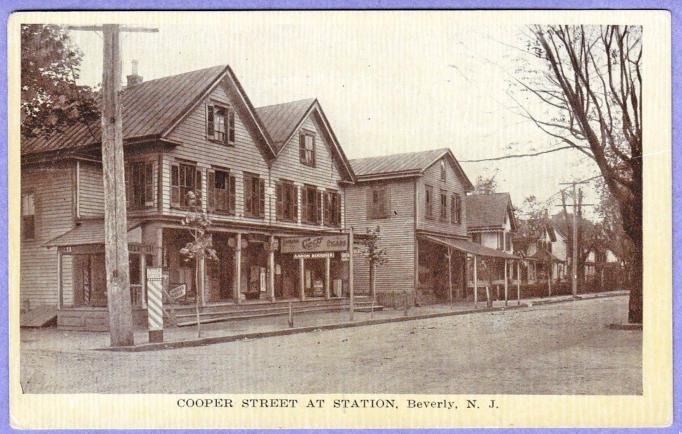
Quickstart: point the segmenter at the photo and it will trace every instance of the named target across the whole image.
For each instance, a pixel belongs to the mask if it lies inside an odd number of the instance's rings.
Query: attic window
[[[441,181],[446,181],[446,164],[444,160],[441,160],[440,163],[440,177]]]
[[[314,133],[306,131],[302,131],[299,137],[300,161],[302,163],[309,166],[315,166],[315,137]]]
[[[235,115],[234,110],[224,106],[216,105],[211,104],[207,106],[207,137],[213,141],[229,145],[234,145],[235,141]]]

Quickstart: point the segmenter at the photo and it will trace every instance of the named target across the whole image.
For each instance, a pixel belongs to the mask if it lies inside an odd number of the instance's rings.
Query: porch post
[[[64,304],[63,301],[62,265],[62,252],[58,250],[57,255],[57,280],[58,286],[57,284],[58,300],[58,309],[62,309]]]
[[[504,263],[504,305],[507,306],[509,302],[509,264],[505,258]]]
[[[516,287],[517,291],[517,305],[520,305],[520,282],[521,278],[520,271],[520,265],[521,261],[519,260],[518,259],[516,263],[517,273]]]
[[[468,254],[464,252],[463,270],[462,274],[463,278],[463,281],[461,297],[465,299],[466,299],[466,292],[468,284],[468,262],[467,264]]]
[[[327,257],[326,259],[325,257],[325,297],[326,299],[330,299],[330,292],[331,262],[331,258]]]
[[[305,259],[303,258],[299,258],[299,296],[301,301],[305,300]]]
[[[240,303],[241,287],[241,233],[237,233],[236,238],[234,256],[234,273],[233,273],[235,280],[233,286],[233,299],[236,304]]]
[[[140,272],[140,277],[141,291],[139,295],[139,301],[140,307],[145,308],[147,307],[146,302],[146,256],[142,250],[139,256]]]
[[[274,256],[275,252],[275,238],[272,234],[269,241],[268,262],[268,271],[269,275],[268,282],[268,288],[270,296],[270,300],[274,302],[275,300],[275,287],[274,283],[275,267],[275,260]]]
[[[163,261],[163,228],[158,226],[155,230],[154,256],[156,261],[155,266],[160,267],[164,266]]]
[[[477,308],[478,298],[478,285],[477,264],[477,255],[473,255],[473,269],[474,277],[473,281],[474,291],[474,307]]]
[[[547,272],[548,278],[548,292],[550,297],[552,294],[552,289],[551,282],[552,278],[551,277],[552,272],[551,268],[552,266],[551,259],[548,266],[548,274]]]
[[[449,296],[449,301],[452,306],[453,303],[453,298],[452,277],[452,250],[450,246],[448,246],[448,274]]]

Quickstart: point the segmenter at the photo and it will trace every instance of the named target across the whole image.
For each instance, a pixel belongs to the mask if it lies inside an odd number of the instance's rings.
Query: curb
[[[610,293],[606,293],[584,294],[576,296],[575,298],[570,296],[565,298],[552,300],[540,300],[533,302],[528,302],[529,307],[555,304],[574,301],[582,301],[598,299],[603,298],[609,298],[622,296],[626,296],[629,294],[626,292],[614,292]]]
[[[210,337],[168,342],[143,344],[130,346],[97,348],[96,351],[130,352],[139,352],[196,347],[214,344],[232,342],[241,340],[283,336],[317,331],[359,327],[383,324],[443,317],[512,310],[545,304],[553,304],[573,301],[622,296],[627,295],[625,292],[591,297],[575,299],[548,300],[545,302],[515,305],[511,305],[500,307],[473,309],[451,312],[442,312],[427,314],[350,322],[282,329],[223,336]]]

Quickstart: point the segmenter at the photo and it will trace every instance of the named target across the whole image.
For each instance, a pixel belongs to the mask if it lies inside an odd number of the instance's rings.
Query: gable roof
[[[220,81],[227,76],[234,82],[270,153],[274,155],[270,139],[260,123],[253,107],[229,65],[220,65],[212,67],[147,81],[123,90],[121,98],[123,125],[123,137],[127,142],[160,139],[164,139],[182,119],[215,88]],[[22,140],[21,152],[23,156],[56,151],[69,152],[97,145],[101,142],[101,123],[97,121],[88,125],[80,123],[68,126],[61,132],[50,135]]]
[[[294,135],[305,120],[315,111],[319,114],[323,125],[331,141],[332,147],[332,151],[351,180],[355,180],[355,174],[351,165],[339,143],[321,106],[316,98],[310,98],[260,107],[256,108],[257,115],[266,129],[271,139],[276,155],[278,155],[291,140]]]
[[[511,199],[509,193],[490,193],[488,194],[474,194],[466,196],[466,203],[467,225],[468,229],[503,229],[505,225],[505,219],[508,214],[510,217],[510,223],[513,231],[516,226],[513,216]]]
[[[408,176],[420,176],[430,167],[445,156],[447,157],[457,172],[459,172],[463,179],[465,184],[465,190],[469,191],[473,190],[473,185],[449,148],[441,148],[432,150],[395,154],[384,156],[354,159],[350,161],[359,181],[383,178],[394,178]]]

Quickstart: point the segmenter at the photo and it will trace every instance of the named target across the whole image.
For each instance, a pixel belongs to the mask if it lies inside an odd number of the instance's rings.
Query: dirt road
[[[40,346],[40,334],[22,335],[21,372],[23,389],[30,393],[251,393],[354,393],[587,394],[641,394],[642,331],[607,330],[606,324],[622,321],[626,316],[627,297],[614,297],[549,305],[511,311],[455,316],[236,342],[193,348],[137,353],[117,353],[75,348],[60,350],[53,345]]]

